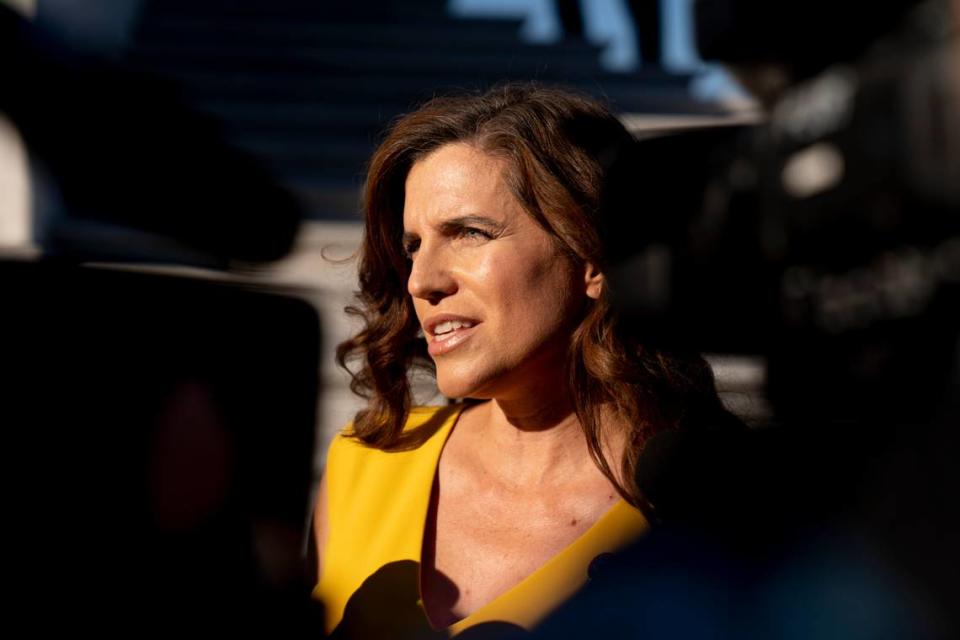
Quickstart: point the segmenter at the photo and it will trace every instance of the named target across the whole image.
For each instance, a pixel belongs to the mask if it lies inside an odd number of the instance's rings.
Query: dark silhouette
[[[649,441],[637,465],[637,484],[650,503],[653,534],[600,567],[582,593],[538,629],[538,637],[749,638],[955,638],[960,627],[960,557],[955,542],[960,534],[960,474],[954,460],[960,448],[960,324],[955,253],[960,220],[960,185],[942,164],[960,148],[956,86],[957,36],[943,29],[945,2],[930,2],[910,13],[911,1],[865,14],[855,33],[827,25],[823,47],[806,57],[788,41],[730,41],[749,69],[772,63],[808,80],[774,97],[771,121],[756,128],[710,130],[641,141],[633,186],[651,215],[620,219],[607,233],[621,239],[613,283],[624,318],[658,340],[707,350],[760,355],[766,360],[773,421],[750,434],[712,429],[660,433]],[[841,159],[843,168],[812,192],[790,190],[789,166],[822,153]],[[767,5],[754,16],[812,12],[807,21],[853,20],[853,8],[814,14],[809,4],[784,7]],[[699,16],[724,6],[748,11],[758,3],[701,0]],[[776,34],[785,20],[748,25]],[[827,68],[824,51],[843,67]]]
[[[0,5],[0,107],[19,129],[32,156],[47,170],[66,205],[57,219],[41,221],[38,239],[48,254],[81,258],[179,261],[221,267],[236,261],[277,260],[289,251],[301,217],[299,205],[252,160],[225,146],[215,123],[185,108],[173,87],[106,61],[91,59],[65,49],[6,6]]]
[[[295,298],[219,282],[78,265],[85,260],[159,261],[216,267],[281,258],[290,248],[301,215],[298,206],[255,163],[222,145],[215,125],[182,107],[174,90],[123,68],[72,54],[5,7],[0,5],[0,107],[21,131],[32,158],[49,174],[64,203],[54,219],[38,220],[37,235],[44,255],[37,261],[0,261],[4,385],[2,411],[5,435],[2,492],[7,524],[1,537],[11,621],[54,632],[289,630],[315,625],[300,564],[312,471],[318,378],[319,319],[311,306]]]
[[[0,262],[4,307],[0,327],[4,340],[4,455],[2,493],[7,523],[1,540],[12,616],[53,630],[202,627],[215,630],[282,627],[299,628],[311,614],[302,578],[301,557],[314,450],[319,344],[318,320],[311,306],[291,298],[208,282],[60,265]]]
[[[351,597],[345,608],[343,619],[330,636],[332,640],[339,638],[351,638],[405,640],[421,640],[447,638],[447,632],[432,629],[419,602],[419,565],[411,560],[391,562],[381,567],[364,581]],[[523,638],[530,634],[516,625],[504,622],[489,622],[472,626],[456,637],[472,640],[498,639],[507,640]],[[457,589],[451,583],[450,588]]]

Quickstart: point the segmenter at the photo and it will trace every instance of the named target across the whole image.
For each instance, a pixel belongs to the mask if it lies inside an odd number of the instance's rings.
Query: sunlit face
[[[586,297],[598,297],[601,278],[589,265],[579,267],[556,247],[556,243],[523,209],[503,180],[505,162],[464,143],[449,143],[414,164],[407,177],[404,210],[404,245],[412,261],[408,290],[437,368],[438,388],[450,397],[509,398],[531,393],[564,393],[564,360],[571,333],[580,319]]]

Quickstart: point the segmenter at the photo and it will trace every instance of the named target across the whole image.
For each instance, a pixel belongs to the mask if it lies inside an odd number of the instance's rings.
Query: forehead
[[[511,191],[505,180],[507,161],[482,151],[467,143],[451,143],[437,149],[413,164],[405,180],[404,227],[408,229],[429,222],[438,217],[481,214],[503,219],[526,213]]]

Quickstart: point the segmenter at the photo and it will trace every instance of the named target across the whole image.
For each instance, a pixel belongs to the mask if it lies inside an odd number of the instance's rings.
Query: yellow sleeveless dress
[[[514,587],[445,630],[432,630],[421,605],[419,569],[425,526],[433,484],[441,451],[464,405],[444,407],[424,407],[411,410],[405,429],[422,428],[435,431],[423,445],[411,451],[387,452],[367,447],[339,434],[331,445],[326,462],[328,538],[322,553],[321,574],[313,595],[324,605],[326,629],[333,637],[356,638],[452,637],[471,627],[476,633],[486,628],[492,632],[516,627],[530,629],[585,584],[590,563],[597,555],[618,550],[640,536],[649,526],[642,514],[622,499],[581,536]]]

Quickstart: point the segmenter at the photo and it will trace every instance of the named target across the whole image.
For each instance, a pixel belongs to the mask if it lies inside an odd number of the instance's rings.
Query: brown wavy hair
[[[406,287],[411,265],[402,248],[404,191],[407,174],[414,163],[444,145],[463,141],[507,162],[506,182],[522,206],[576,264],[592,263],[604,271],[609,266],[602,238],[616,216],[636,215],[643,194],[628,199],[609,196],[624,187],[610,188],[613,175],[623,175],[621,162],[637,144],[620,122],[598,102],[570,91],[539,86],[510,84],[479,94],[435,98],[395,122],[370,160],[364,192],[365,231],[360,250],[358,306],[346,307],[347,314],[363,318],[363,330],[337,348],[337,362],[352,374],[351,390],[368,400],[368,406],[356,415],[350,435],[373,447],[389,451],[417,447],[430,433],[403,430],[412,402],[410,375],[416,368],[435,373]],[[612,306],[609,282],[604,283],[602,296],[587,308],[573,335],[566,365],[575,410],[595,462],[628,501],[638,506],[644,504],[634,479],[638,457],[646,441],[659,431],[712,421],[726,414],[716,393],[711,369],[699,355],[669,353],[642,343],[620,324]],[[611,420],[629,430],[618,480],[603,452],[603,425]]]

